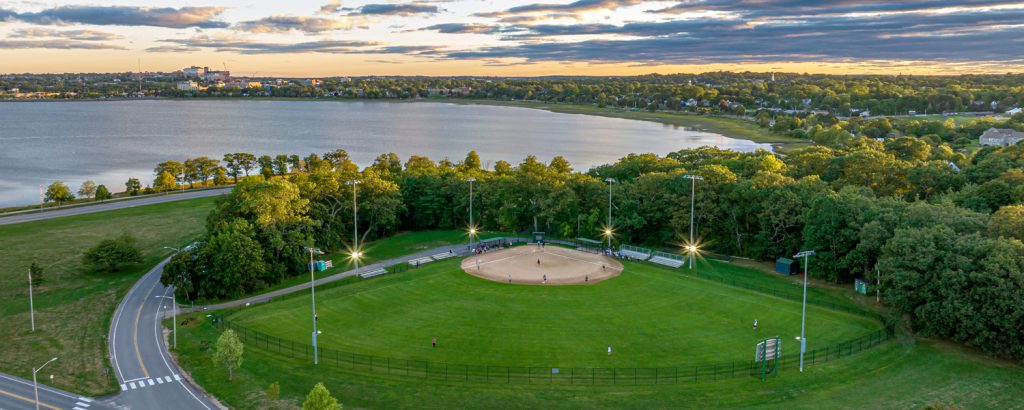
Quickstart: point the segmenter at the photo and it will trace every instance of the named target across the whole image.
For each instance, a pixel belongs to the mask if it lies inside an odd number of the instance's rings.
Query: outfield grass
[[[299,404],[315,383],[322,381],[347,408],[534,408],[557,409],[604,408],[741,408],[760,407],[794,409],[847,408],[916,408],[935,403],[954,403],[962,408],[1020,408],[1024,389],[1024,369],[947,343],[903,337],[898,341],[843,359],[807,368],[806,372],[786,371],[777,379],[762,381],[753,377],[687,384],[647,386],[466,385],[377,374],[348,373],[325,367],[316,367],[305,361],[282,358],[251,347],[247,348],[242,368],[235,371],[233,382],[228,383],[226,371],[212,364],[208,347],[219,333],[202,317],[188,325],[180,327],[178,358],[201,386],[230,406],[243,409],[267,408],[268,403],[262,391],[272,383],[279,382],[284,403]]]
[[[755,312],[761,322],[761,334],[782,334],[784,346],[797,346],[789,336],[799,333],[799,304],[721,284],[698,275],[681,275],[651,266],[628,263],[626,273],[615,279],[589,286],[511,286],[479,279],[458,271],[454,260],[400,274],[344,283],[317,293],[322,345],[392,357],[491,364],[632,366],[641,363],[680,364],[685,354],[697,361],[748,359],[755,336],[746,317]],[[219,334],[203,315],[193,315],[183,327],[178,359],[204,388],[235,408],[264,408],[269,404],[261,391],[278,381],[285,401],[296,405],[316,382],[324,382],[348,408],[672,408],[746,407],[811,408],[834,407],[875,408],[914,408],[938,402],[976,408],[1013,408],[1024,393],[1024,369],[950,344],[901,336],[898,340],[850,357],[809,367],[804,375],[787,369],[779,379],[736,378],[722,381],[656,386],[581,386],[464,384],[350,371],[330,366],[315,367],[305,360],[285,358],[248,345],[242,369],[235,372],[235,382],[227,383],[225,371],[210,364],[209,347]],[[305,344],[308,333],[308,296],[296,296],[230,315],[232,321]],[[875,321],[810,307],[808,329],[811,347],[856,336],[878,327]],[[718,275],[732,274],[770,286],[789,286],[789,280],[726,264],[714,263],[704,267]],[[428,338],[438,336],[441,347],[432,350]],[[605,342],[616,347],[611,359],[604,352]],[[819,297],[830,298],[832,292],[821,292]]]
[[[144,272],[171,253],[163,246],[180,246],[203,233],[206,214],[212,209],[214,197],[163,203],[74,216],[0,226],[0,306],[0,371],[31,379],[31,369],[55,356],[60,359],[48,367],[56,377],[52,384],[72,391],[90,394],[110,393],[116,388],[112,374],[104,376],[104,370],[109,364],[106,358],[106,338],[111,316],[122,296]],[[115,273],[94,273],[82,266],[81,257],[85,250],[102,240],[127,232],[136,237],[143,252],[144,262]],[[28,267],[34,260],[44,268],[45,283],[34,291],[37,332],[31,334],[27,279]]]
[[[783,335],[788,342],[800,332],[800,305],[794,301],[779,299],[709,281],[697,280],[648,264],[628,263],[620,277],[587,286],[520,286],[488,281],[467,274],[458,267],[460,260],[445,260],[404,273],[356,283],[318,292],[319,342],[321,347],[377,356],[452,363],[507,366],[572,367],[650,367],[746,360],[761,337]],[[239,311],[230,317],[233,322],[268,334],[305,343],[311,331],[308,294]],[[862,336],[880,328],[877,321],[811,306],[807,326],[817,330],[815,342],[822,346]],[[434,336],[440,340],[440,348],[432,348],[429,342]],[[752,331],[753,319],[759,320],[759,331]],[[605,354],[608,345],[614,346],[614,356]]]

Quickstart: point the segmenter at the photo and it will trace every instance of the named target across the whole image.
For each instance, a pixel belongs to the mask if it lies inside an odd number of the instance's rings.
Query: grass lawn
[[[458,269],[459,259],[428,264],[416,270],[318,291],[319,343],[322,347],[376,356],[466,364],[554,367],[650,367],[747,360],[757,340],[765,336],[785,335],[787,342],[800,333],[800,304],[775,298],[714,282],[685,277],[649,264],[628,263],[620,277],[588,286],[511,286],[474,277]],[[233,322],[272,335],[305,343],[312,329],[309,320],[309,296],[305,294],[238,312],[230,317]],[[880,328],[877,321],[811,306],[807,326],[817,330],[816,344],[823,346],[870,333]],[[429,342],[434,336],[440,340],[440,348],[432,348]],[[757,333],[750,326],[755,317],[760,322]],[[615,354],[608,358],[605,348],[612,345]]]
[[[475,278],[458,270],[456,261],[445,261],[404,273],[335,285],[317,294],[322,346],[384,356],[464,363],[557,366],[608,366],[661,365],[748,359],[753,342],[761,335],[778,334],[794,350],[792,335],[799,333],[799,304],[689,275],[679,275],[654,266],[628,263],[622,276],[590,286],[511,286]],[[273,382],[280,382],[283,404],[299,404],[313,384],[323,381],[348,408],[667,408],[748,407],[811,408],[834,407],[879,408],[913,408],[937,402],[953,403],[970,408],[1007,408],[1017,406],[1024,391],[1024,369],[947,343],[916,339],[903,335],[893,342],[847,358],[809,367],[804,375],[787,369],[779,379],[738,378],[721,381],[655,386],[580,386],[464,384],[350,371],[279,356],[248,345],[244,364],[229,384],[224,370],[211,365],[209,347],[220,333],[202,315],[193,315],[181,329],[178,359],[201,385],[226,403],[236,408],[266,408],[268,401],[262,391]],[[298,295],[234,313],[229,319],[261,331],[305,343],[309,333],[308,296]],[[877,328],[878,322],[810,306],[807,333],[815,345],[853,338]],[[728,264],[712,263],[717,274],[760,275],[785,285],[785,281]],[[757,334],[750,329],[749,317],[756,314],[762,326]],[[437,336],[440,347],[431,349],[428,339]],[[611,358],[603,350],[608,343],[616,348]]]
[[[206,216],[216,200],[211,197],[149,205],[89,214],[0,226],[0,306],[0,371],[31,379],[31,369],[55,356],[60,359],[48,367],[56,376],[52,385],[77,392],[94,395],[112,392],[116,387],[112,373],[105,377],[103,369],[110,365],[106,357],[106,338],[112,313],[122,296],[143,273],[171,253],[163,246],[180,246],[203,233]],[[144,263],[127,267],[116,273],[94,273],[81,265],[81,256],[85,250],[102,240],[125,232],[137,237],[143,251]],[[28,267],[34,260],[43,267],[45,281],[34,293],[37,332],[31,334],[27,276]]]
[[[553,104],[537,102],[445,99],[438,101],[457,104],[474,104],[497,105],[540,109],[559,113],[592,115],[655,122],[689,128],[697,130],[720,134],[730,138],[745,139],[760,143],[767,143],[773,145],[777,150],[786,151],[804,147],[810,145],[807,140],[778,135],[759,127],[752,122],[736,118],[698,115],[683,113],[634,111],[611,108],[601,108],[591,105]]]

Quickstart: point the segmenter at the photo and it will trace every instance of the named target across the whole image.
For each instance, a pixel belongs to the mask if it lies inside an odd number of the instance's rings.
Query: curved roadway
[[[161,321],[165,309],[170,308],[171,288],[161,285],[160,278],[165,260],[145,274],[127,294],[116,310],[111,325],[108,343],[108,350],[121,393],[111,399],[110,403],[116,406],[133,409],[199,409],[210,410],[218,408],[214,403],[180,374],[180,370],[170,357],[162,330]]]

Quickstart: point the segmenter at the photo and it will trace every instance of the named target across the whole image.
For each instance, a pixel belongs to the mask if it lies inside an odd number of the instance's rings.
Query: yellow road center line
[[[152,295],[152,293],[155,289],[156,285],[155,283],[144,299],[140,304],[134,323],[133,340],[136,356],[145,377],[145,378],[149,378],[148,370],[146,368],[143,362],[140,351],[138,341],[138,326],[142,310],[146,303]]]
[[[0,393],[29,403],[35,403],[34,399],[22,396],[9,392],[0,389]],[[39,405],[53,410],[61,410],[60,408],[44,403],[40,401]]]

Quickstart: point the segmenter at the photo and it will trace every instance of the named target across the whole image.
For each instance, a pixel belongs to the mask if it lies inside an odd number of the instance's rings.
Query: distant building
[[[1014,145],[1024,140],[1024,132],[1021,132],[1010,129],[1002,129],[990,128],[981,135],[979,139],[979,144],[985,146],[1009,146]]]
[[[1022,112],[1023,111],[1021,108],[1017,107],[1018,108],[1013,108],[1009,110],[1006,111],[1006,114],[1011,116]]]
[[[303,86],[308,86],[316,88],[318,88],[323,85],[323,81],[318,79],[307,79],[302,82]]]
[[[210,82],[219,81],[223,81],[225,82],[230,80],[230,72],[225,70],[226,71],[212,71],[204,68],[204,73],[202,76],[203,79]]]
[[[181,81],[176,84],[176,88],[181,91],[196,91],[200,90],[199,84],[194,81]]]
[[[182,70],[183,75],[187,78],[204,78],[207,71],[207,67],[191,66],[183,69]]]

